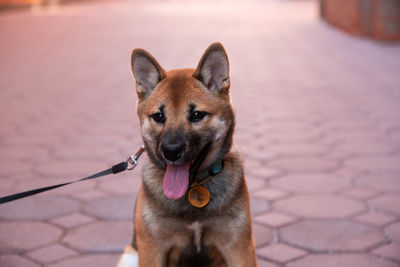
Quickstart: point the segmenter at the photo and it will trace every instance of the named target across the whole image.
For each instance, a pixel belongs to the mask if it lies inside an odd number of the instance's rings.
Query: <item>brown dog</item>
[[[143,140],[150,159],[143,168],[143,183],[138,195],[135,213],[135,233],[132,245],[128,247],[120,261],[120,267],[136,266],[138,253],[138,265],[142,267],[187,266],[235,266],[250,267],[257,266],[251,224],[248,193],[241,160],[237,153],[231,151],[232,139],[235,122],[230,100],[229,62],[223,46],[219,43],[213,43],[205,52],[200,61],[197,69],[183,69],[166,72],[149,53],[142,49],[133,49],[131,61],[133,74],[136,80],[136,87],[138,98],[137,112],[140,120]]]

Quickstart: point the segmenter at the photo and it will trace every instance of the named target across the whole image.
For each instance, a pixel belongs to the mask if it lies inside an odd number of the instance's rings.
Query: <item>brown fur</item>
[[[135,235],[132,246],[137,248],[139,256],[139,266],[145,267],[184,266],[257,266],[256,262],[249,207],[249,198],[241,160],[237,153],[231,151],[232,137],[235,122],[229,95],[228,59],[221,44],[215,43],[208,48],[196,69],[184,69],[165,72],[150,54],[141,49],[135,49],[132,54],[132,69],[137,82],[138,104],[137,111],[140,121],[144,143],[150,159],[143,168],[143,183],[138,195],[135,213]],[[224,166],[221,172],[207,181],[203,186],[207,188],[211,196],[210,203],[202,208],[193,207],[187,200],[187,193],[179,199],[169,199],[164,195],[162,185],[167,161],[161,148],[163,142],[173,142],[170,140],[185,142],[186,146],[179,164],[187,162],[200,162],[195,172],[199,173],[212,167],[217,160],[224,159]],[[193,110],[206,111],[207,115],[200,122],[191,122],[188,118]],[[151,116],[161,111],[167,119],[162,123],[155,122]],[[202,161],[197,160],[202,153],[206,154]]]

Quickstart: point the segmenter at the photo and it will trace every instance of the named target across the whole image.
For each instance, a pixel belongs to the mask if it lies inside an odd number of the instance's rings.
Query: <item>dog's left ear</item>
[[[212,43],[207,49],[203,55],[194,74],[194,77],[202,82],[206,87],[212,91],[219,92],[226,92],[229,88],[230,84],[229,77],[229,63],[227,55],[224,48],[221,43]]]

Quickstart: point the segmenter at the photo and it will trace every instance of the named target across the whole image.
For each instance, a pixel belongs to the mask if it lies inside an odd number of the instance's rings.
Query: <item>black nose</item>
[[[176,144],[170,144],[162,145],[162,151],[166,159],[172,162],[174,162],[180,159],[183,155],[184,149],[185,151],[186,145],[183,143],[178,143]]]

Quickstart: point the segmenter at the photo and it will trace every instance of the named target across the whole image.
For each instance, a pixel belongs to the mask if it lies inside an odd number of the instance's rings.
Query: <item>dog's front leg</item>
[[[232,244],[225,246],[219,246],[219,250],[220,250],[226,262],[228,267],[257,267],[257,263],[256,259],[254,243],[250,236],[250,238],[242,240],[236,244]]]
[[[138,267],[165,267],[166,257],[166,253],[164,253],[163,249],[157,245],[151,242],[139,242],[139,239],[138,241],[139,263]]]

